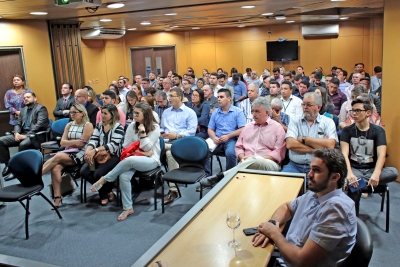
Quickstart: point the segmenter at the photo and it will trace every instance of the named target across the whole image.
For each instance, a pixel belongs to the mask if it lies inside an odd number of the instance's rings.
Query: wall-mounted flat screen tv
[[[298,60],[298,41],[281,41],[283,42],[275,41],[268,41],[267,43],[266,41],[267,53],[267,61],[293,61]]]

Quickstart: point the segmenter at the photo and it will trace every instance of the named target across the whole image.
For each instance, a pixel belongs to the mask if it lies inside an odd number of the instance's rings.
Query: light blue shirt
[[[381,86],[382,82],[382,80],[377,78],[375,75],[371,77],[370,80],[371,85],[370,90],[371,88],[371,93],[375,93],[376,90]]]
[[[335,124],[332,119],[328,118],[324,116],[318,115],[311,127],[306,119],[305,120],[304,115],[294,118],[290,118],[290,122],[287,131],[286,138],[292,137],[292,138],[296,139],[300,136],[305,136],[307,137],[324,139],[326,137],[329,139],[335,139],[336,143],[338,140],[337,133]],[[301,164],[310,164],[313,157],[313,153],[299,153],[289,150],[289,156],[290,160],[296,163]]]
[[[299,247],[303,247],[308,238],[329,252],[317,266],[326,267],[333,266],[337,266],[343,263],[345,259],[349,256],[356,241],[357,224],[354,201],[347,196],[341,189],[337,189],[326,194],[318,198],[317,194],[311,191],[297,198],[290,203],[290,208],[294,214],[291,225],[286,236],[287,241]]]
[[[172,107],[165,110],[162,115],[161,128],[165,133],[172,132],[181,135],[182,137],[189,136],[194,136],[196,132],[197,126],[197,118],[196,113],[192,110],[183,104],[176,110]]]
[[[123,90],[119,91],[119,94],[124,96],[125,99],[126,97],[126,96],[129,90],[128,89],[124,87]]]
[[[240,128],[246,126],[246,119],[242,111],[238,108],[230,104],[230,107],[227,113],[224,113],[221,108],[216,109],[212,114],[210,120],[208,127],[215,131],[217,137],[231,133]]]
[[[235,85],[231,82],[228,83],[229,86],[233,87],[234,91],[234,99],[236,100],[240,98],[241,96],[245,96],[246,98],[247,94],[246,86],[243,81],[238,81],[238,83],[239,84]]]

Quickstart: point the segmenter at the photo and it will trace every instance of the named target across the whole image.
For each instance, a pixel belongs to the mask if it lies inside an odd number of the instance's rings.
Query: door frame
[[[130,69],[130,73],[134,74],[133,73],[132,60],[132,50],[148,49],[161,48],[174,48],[175,66],[175,70],[176,72],[178,68],[177,57],[176,45],[160,45],[158,46],[133,46],[129,47],[129,53]],[[134,77],[131,78],[134,79]]]
[[[18,51],[20,56],[20,59],[23,71],[22,75],[25,77],[25,86],[29,88],[28,77],[26,70],[25,59],[24,55],[23,46],[0,46],[0,51]],[[0,113],[9,113],[9,110],[1,110]]]

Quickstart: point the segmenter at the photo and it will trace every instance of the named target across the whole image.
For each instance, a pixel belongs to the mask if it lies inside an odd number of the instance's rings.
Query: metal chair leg
[[[44,198],[53,208],[55,210],[59,217],[59,219],[62,219],[62,217],[60,213],[59,212],[58,208],[54,206],[54,205],[43,193],[39,192],[38,194]]]
[[[381,212],[383,212],[385,199],[386,195],[386,188],[385,190],[382,194],[381,197],[382,195],[381,202]]]
[[[165,180],[161,179],[162,194],[161,202],[162,204],[162,213],[164,213],[164,181]]]
[[[27,200],[25,217],[25,225],[26,239],[29,239],[29,230],[28,225],[29,211],[30,197],[28,197]]]
[[[175,183],[175,185],[177,189],[179,198],[183,197],[181,195],[181,193],[179,187],[177,183]]]
[[[386,189],[387,196],[386,211],[386,232],[389,233],[389,228],[390,208],[389,192],[389,188],[387,184]]]
[[[223,171],[222,166],[222,164],[219,156],[218,155],[216,156],[220,167],[220,171],[222,172]]]

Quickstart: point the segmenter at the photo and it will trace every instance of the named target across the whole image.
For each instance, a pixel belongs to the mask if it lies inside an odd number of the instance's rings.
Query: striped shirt
[[[252,109],[252,103],[249,98],[246,99],[240,102],[239,108],[242,110],[246,119],[246,123],[249,123],[254,121],[253,116],[251,111]]]
[[[124,135],[124,130],[123,126],[119,123],[115,124],[113,129],[111,129],[105,134],[104,129],[102,123],[98,123],[95,128],[94,132],[89,141],[88,146],[95,148],[103,146],[108,151],[112,154],[119,157],[121,150],[121,146]]]
[[[286,135],[286,139],[290,137],[296,139],[300,136],[304,136],[314,138],[318,138],[322,139],[326,137],[329,139],[335,139],[336,143],[338,140],[335,124],[332,119],[322,116],[318,114],[318,115],[311,127],[308,122],[303,115],[294,119],[290,118],[290,121]],[[312,153],[299,153],[289,150],[289,156],[290,160],[296,163],[301,164],[310,164],[313,157]]]

